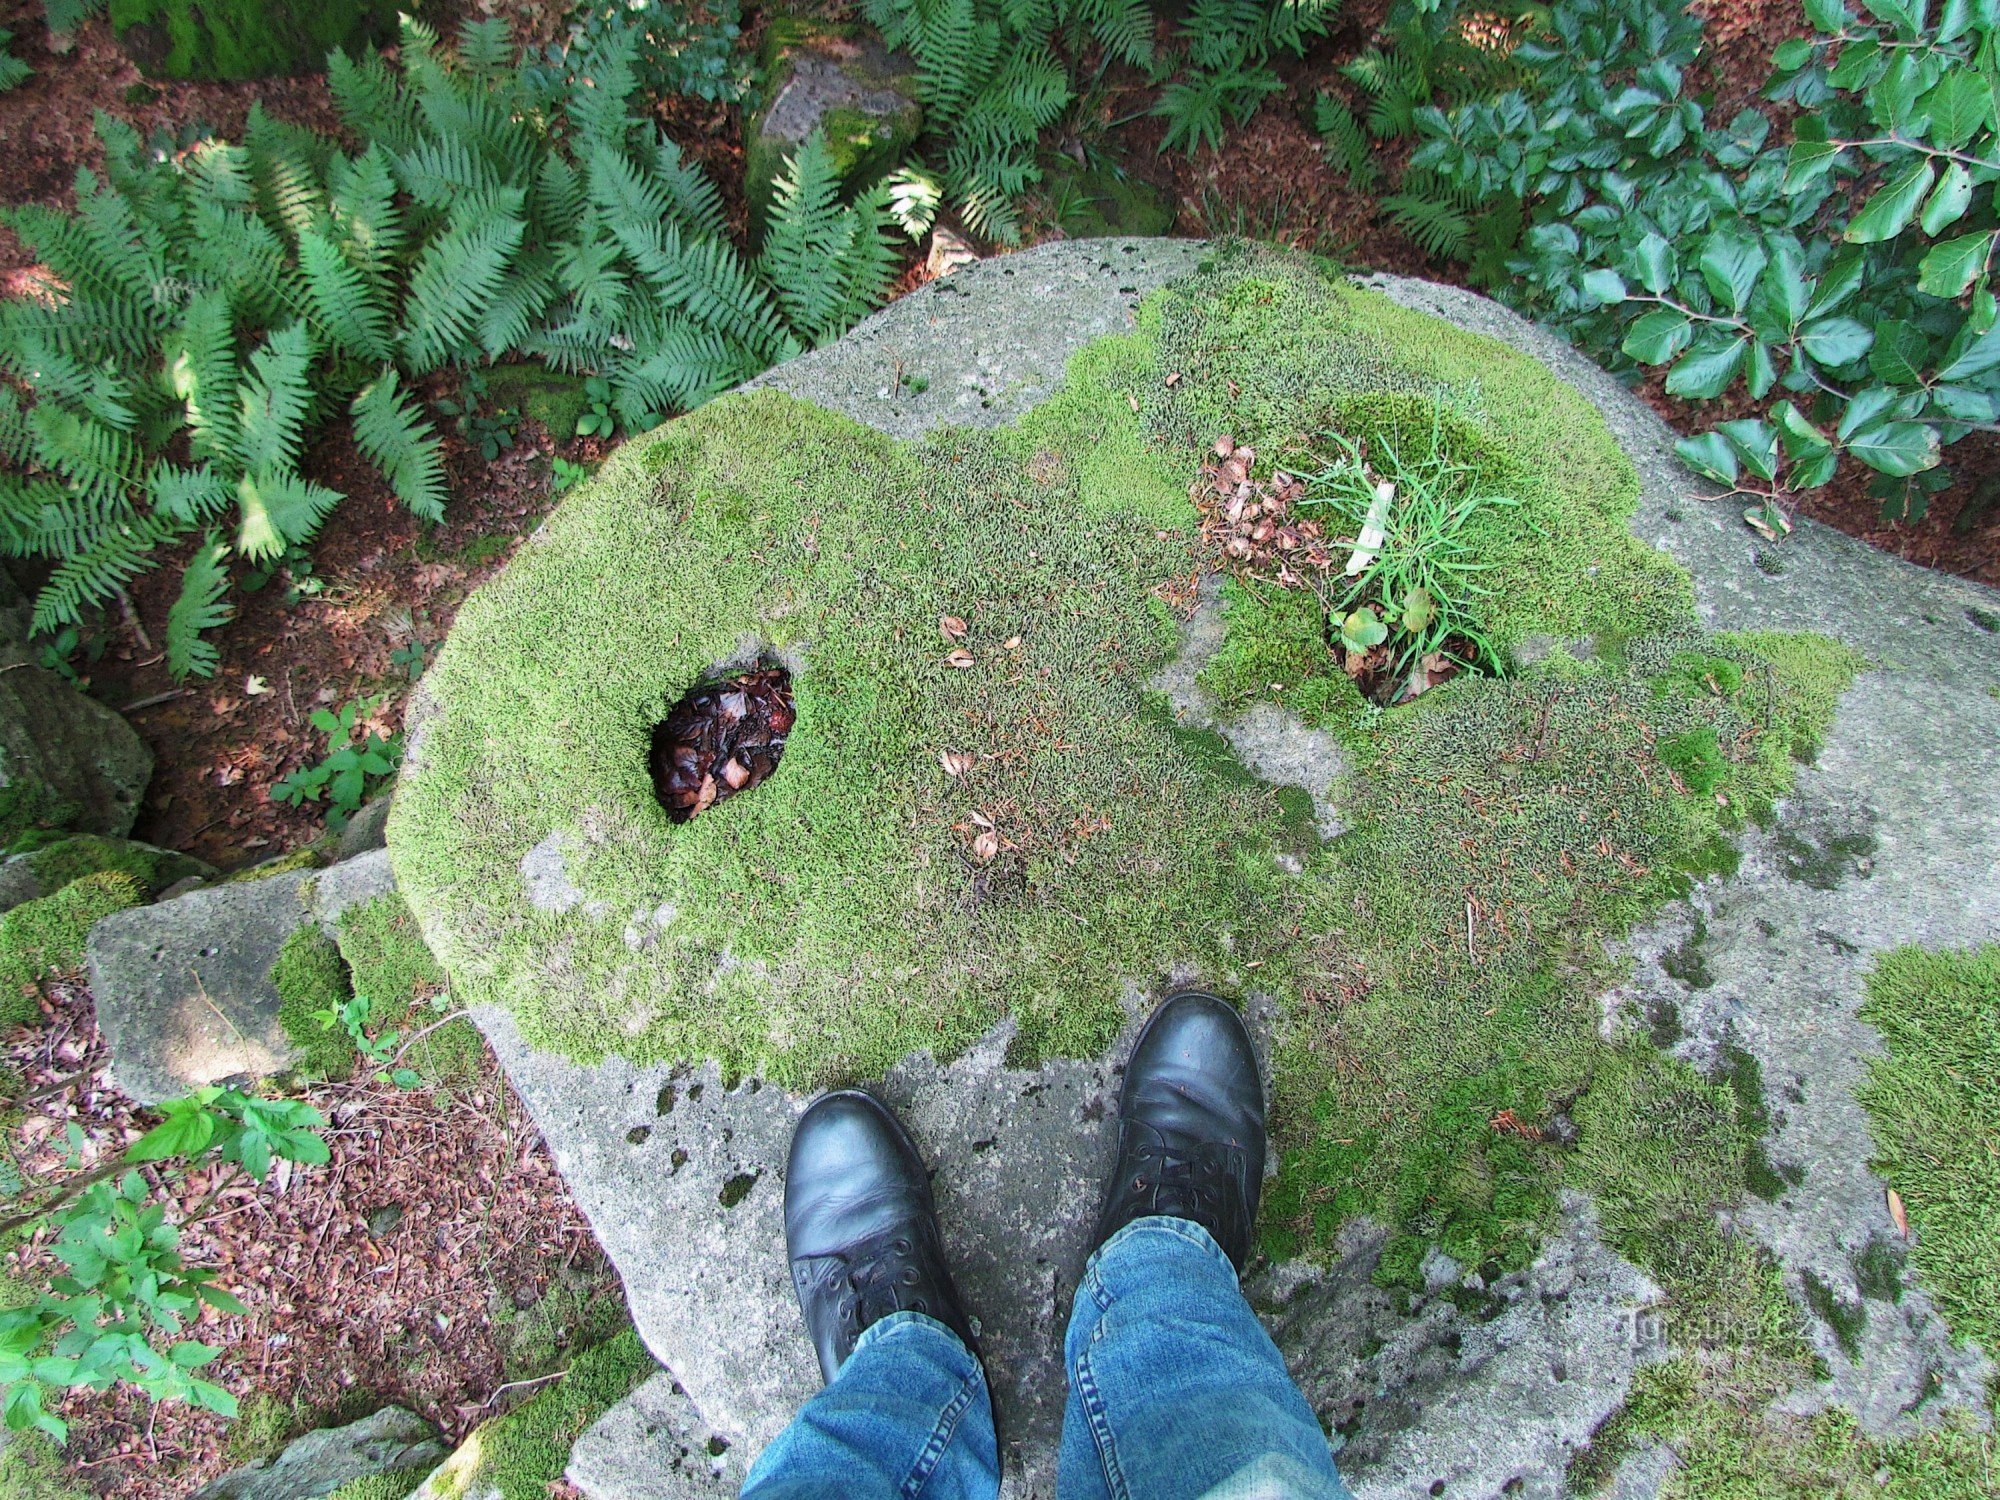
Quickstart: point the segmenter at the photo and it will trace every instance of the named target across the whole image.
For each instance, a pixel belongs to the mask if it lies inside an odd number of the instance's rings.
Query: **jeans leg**
[[[1059,1492],[1072,1500],[1351,1500],[1336,1471],[1327,1438],[1287,1371],[1281,1356],[1241,1294],[1235,1269],[1207,1232],[1187,1220],[1147,1216],[1121,1229],[1092,1257],[1076,1296],[1064,1346],[1070,1387],[1059,1467]]]
[[[907,1311],[890,1314],[864,1331],[834,1380],[810,1400],[753,1464],[742,1491],[743,1500],[995,1500],[1000,1482],[997,1442],[990,1398],[981,1366],[950,1329],[923,1314]]]

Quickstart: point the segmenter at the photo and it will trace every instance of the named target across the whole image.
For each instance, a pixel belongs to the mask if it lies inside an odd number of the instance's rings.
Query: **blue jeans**
[[[1240,1290],[1234,1267],[1206,1231],[1187,1220],[1148,1216],[1121,1229],[1091,1258],[1074,1301],[1064,1345],[1069,1387],[1058,1473],[1059,1493],[1068,1500],[1351,1500],[1335,1469],[1328,1440]],[[754,1463],[741,1494],[751,1500],[993,1500],[1000,1483],[992,1406],[981,1368],[954,1333],[925,1315],[902,1311],[867,1328],[833,1382],[810,1400]]]

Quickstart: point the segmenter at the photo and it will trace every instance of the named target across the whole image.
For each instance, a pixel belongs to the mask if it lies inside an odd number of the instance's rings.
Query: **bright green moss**
[[[85,946],[91,926],[103,917],[145,902],[145,892],[129,875],[118,871],[104,871],[73,882],[53,894],[29,901],[0,916],[0,1024],[29,1024],[39,1016],[33,996],[41,980],[84,968]]]
[[[407,1039],[440,1019],[438,1005],[449,1004],[445,975],[431,955],[404,900],[392,892],[345,910],[338,921],[336,944],[351,974],[354,992],[371,999],[371,1033],[394,1030]],[[469,1081],[485,1072],[485,1047],[469,1020],[452,1020],[414,1041],[402,1062],[428,1080],[447,1083]]]
[[[1011,1009],[1026,1053],[1099,1051],[1120,1024],[1119,986],[1193,960],[1222,983],[1284,941],[1269,919],[1287,900],[1273,845],[1288,836],[1274,799],[1188,758],[1142,684],[1173,650],[1174,620],[1153,591],[1186,574],[1186,544],[1152,524],[1185,499],[1164,488],[1156,466],[1131,476],[1138,517],[1112,508],[1109,476],[1050,452],[1043,437],[1097,431],[1121,396],[1067,401],[1018,432],[946,436],[916,451],[774,393],[721,400],[622,450],[595,484],[564,505],[502,578],[470,600],[426,682],[442,708],[423,733],[420,774],[398,795],[389,835],[400,881],[463,1001],[509,1003],[533,1040],[587,1057],[613,1048],[643,1057],[709,1056],[798,1085],[871,1073],[916,1046],[954,1054]],[[747,646],[796,654],[798,723],[778,772],[754,792],[678,827],[653,803],[645,760],[652,727],[691,682]],[[542,845],[582,898],[565,911],[536,910],[525,897],[522,861]],[[950,614],[970,622],[971,670],[950,669],[937,621]],[[974,815],[992,819],[1003,849],[990,863],[973,855]],[[962,779],[940,769],[945,749],[977,757]]]
[[[1946,954],[1904,948],[1883,957],[1871,977],[1862,1016],[1881,1030],[1888,1054],[1871,1062],[1869,1079],[1859,1091],[1877,1146],[1875,1169],[1902,1195],[1914,1232],[1908,1264],[1959,1340],[1973,1340],[1989,1351],[2000,1350],[2000,946]]]
[[[58,1451],[41,1433],[31,1432],[11,1434],[4,1451],[0,1451],[0,1500],[87,1500],[88,1492],[81,1485],[69,1482],[64,1473]]]
[[[85,834],[72,836],[39,848],[29,856],[29,864],[42,890],[51,893],[82,877],[111,869],[131,876],[152,897],[187,876],[205,873],[207,866],[187,856],[129,841]]]
[[[366,1476],[349,1482],[333,1492],[328,1500],[408,1500],[422,1482],[422,1476],[409,1473]]]
[[[600,1415],[658,1369],[635,1334],[628,1330],[575,1359],[564,1376],[512,1411],[479,1427],[438,1471],[431,1488],[444,1500],[476,1496],[507,1500],[546,1500],[551,1483],[561,1478],[574,1440]],[[350,1500],[343,1489],[335,1500]]]
[[[273,0],[111,0],[111,22],[119,39],[145,72],[154,77],[230,80],[324,70],[327,52],[341,48],[356,49],[391,39],[396,8],[382,0],[332,0],[304,7]]]
[[[348,969],[335,945],[315,923],[307,923],[292,933],[281,947],[269,977],[280,998],[279,1021],[296,1052],[298,1070],[306,1077],[341,1079],[352,1073],[357,1051],[339,1024],[327,1026],[322,1019],[323,1012],[336,1011],[352,994]]]

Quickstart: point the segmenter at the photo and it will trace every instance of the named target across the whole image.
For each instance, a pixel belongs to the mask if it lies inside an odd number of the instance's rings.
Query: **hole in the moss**
[[[672,820],[682,823],[726,798],[758,786],[776,769],[795,718],[790,673],[780,666],[766,664],[750,671],[698,683],[679,700],[653,731],[649,760],[655,795]]]

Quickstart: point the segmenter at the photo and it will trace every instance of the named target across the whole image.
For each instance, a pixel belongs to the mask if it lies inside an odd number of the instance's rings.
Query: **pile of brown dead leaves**
[[[675,822],[685,821],[734,794],[757,787],[776,767],[796,717],[789,673],[780,667],[765,667],[699,686],[686,694],[654,732],[649,763],[656,796]]]

